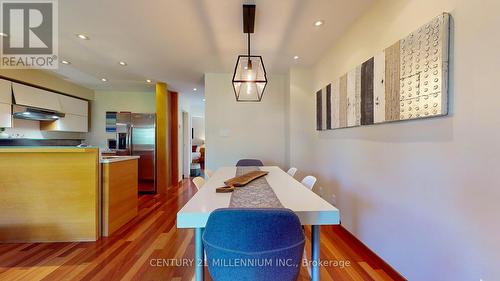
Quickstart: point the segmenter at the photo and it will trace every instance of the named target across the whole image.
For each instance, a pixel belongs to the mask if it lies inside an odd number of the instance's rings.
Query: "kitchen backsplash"
[[[80,140],[86,138],[86,133],[58,132],[54,132],[40,131],[39,125],[39,121],[34,121],[18,119],[13,119],[14,124],[13,128],[6,128],[5,131],[9,136],[9,138],[37,139],[75,139]]]

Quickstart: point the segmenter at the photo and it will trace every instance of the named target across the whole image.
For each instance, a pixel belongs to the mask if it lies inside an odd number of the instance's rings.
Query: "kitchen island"
[[[98,189],[99,173],[99,153],[97,148],[59,147],[0,147],[0,242],[50,242],[95,241],[99,238],[98,223],[99,193]]]
[[[107,237],[111,235],[137,215],[138,209],[138,162],[139,156],[104,156],[101,158],[102,188],[102,235]]]

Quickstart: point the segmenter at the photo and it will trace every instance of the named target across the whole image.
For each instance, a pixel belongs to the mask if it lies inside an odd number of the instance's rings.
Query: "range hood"
[[[19,119],[43,121],[54,121],[65,116],[65,114],[61,112],[61,106],[58,98],[58,94],[45,90],[16,83],[12,83],[13,107],[13,117]]]
[[[51,110],[25,106],[13,105],[13,117],[19,119],[33,120],[42,121],[54,121],[60,118],[65,117],[65,114],[63,113]]]

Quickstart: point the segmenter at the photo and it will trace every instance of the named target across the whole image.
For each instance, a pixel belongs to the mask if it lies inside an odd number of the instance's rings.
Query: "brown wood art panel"
[[[322,125],[322,92],[321,90],[316,92],[316,129],[319,130],[323,130]]]
[[[373,57],[362,64],[361,71],[361,125],[368,125],[374,123],[374,110],[373,106],[374,98],[373,94],[374,88],[374,78],[373,74],[374,66],[374,59]]]
[[[328,84],[326,88],[326,129],[332,129],[332,99],[331,84]]]
[[[390,47],[385,50],[385,63],[386,67],[385,78],[385,121],[392,121],[399,120],[400,109],[400,43],[399,41]]]
[[[352,69],[321,90],[317,92],[317,130],[343,128],[397,121],[443,116],[447,115],[448,108],[449,26],[449,14],[443,13],[363,63]]]

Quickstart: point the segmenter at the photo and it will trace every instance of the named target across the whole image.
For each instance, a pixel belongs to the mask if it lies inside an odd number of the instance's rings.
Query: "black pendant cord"
[[[250,33],[246,33],[248,34],[248,58],[250,58]]]

